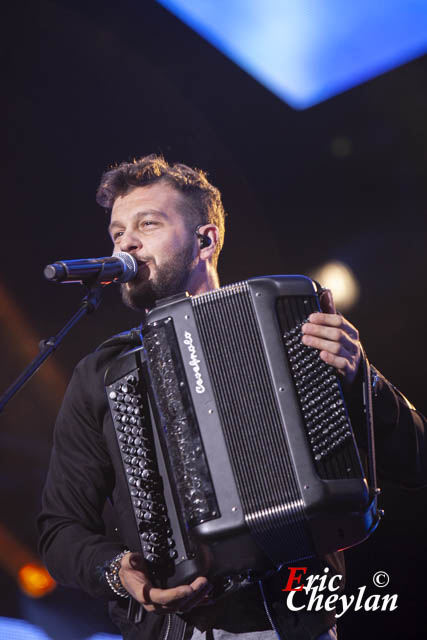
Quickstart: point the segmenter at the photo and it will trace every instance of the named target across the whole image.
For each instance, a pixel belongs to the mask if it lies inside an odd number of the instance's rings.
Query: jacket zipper
[[[278,639],[279,640],[284,640],[280,634],[274,622],[269,608],[268,605],[263,586],[261,579],[258,583],[262,595],[265,611],[272,628],[276,634]]]
[[[163,640],[168,640],[169,635],[170,631],[171,625],[172,614],[167,614],[167,624],[164,636],[163,635]]]

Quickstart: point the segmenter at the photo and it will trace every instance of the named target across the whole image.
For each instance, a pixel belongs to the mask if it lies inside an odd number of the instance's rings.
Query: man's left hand
[[[302,341],[305,345],[319,349],[322,360],[336,368],[343,378],[344,384],[351,385],[356,376],[361,358],[361,351],[358,331],[351,323],[342,316],[335,313],[322,313],[318,312],[310,315],[307,322],[302,327],[303,336]]]

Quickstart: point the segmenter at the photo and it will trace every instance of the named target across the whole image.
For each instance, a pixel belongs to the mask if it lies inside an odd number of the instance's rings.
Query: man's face
[[[197,240],[195,232],[183,211],[190,206],[182,194],[166,183],[158,182],[151,186],[137,187],[125,195],[117,198],[113,205],[109,230],[114,244],[114,252],[123,251],[131,253],[138,262],[138,274],[135,279],[120,286],[124,303],[135,309],[150,309],[158,299],[185,291],[189,278],[194,267],[197,254]]]

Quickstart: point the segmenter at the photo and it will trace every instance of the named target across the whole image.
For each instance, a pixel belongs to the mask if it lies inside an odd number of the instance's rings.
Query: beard
[[[144,311],[152,308],[159,299],[171,296],[180,293],[185,292],[188,280],[192,270],[192,265],[194,260],[193,251],[193,247],[190,242],[188,247],[184,250],[170,257],[162,265],[157,267],[150,279],[143,273],[139,273],[136,278],[128,283],[121,285],[121,294],[124,304],[134,310],[139,311]],[[150,258],[150,263],[155,264],[154,259]]]

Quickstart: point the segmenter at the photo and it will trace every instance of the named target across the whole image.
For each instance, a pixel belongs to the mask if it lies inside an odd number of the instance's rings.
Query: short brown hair
[[[117,197],[126,194],[136,187],[150,185],[160,181],[167,183],[186,196],[191,204],[190,211],[184,215],[190,216],[195,227],[200,224],[214,224],[218,227],[219,233],[218,243],[213,258],[213,262],[216,267],[219,254],[223,246],[225,229],[225,214],[219,190],[208,181],[206,173],[199,169],[190,167],[184,164],[176,163],[171,165],[160,155],[152,154],[136,159],[132,162],[124,162],[108,170],[103,175],[96,196],[97,203],[110,211]]]

